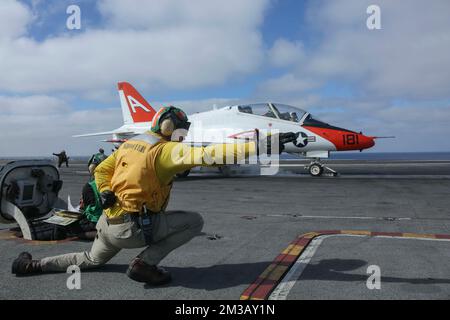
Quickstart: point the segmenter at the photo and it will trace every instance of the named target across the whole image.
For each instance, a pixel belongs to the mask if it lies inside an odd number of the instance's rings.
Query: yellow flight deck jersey
[[[141,212],[144,205],[152,212],[159,212],[165,209],[168,203],[173,177],[177,174],[198,166],[213,166],[224,164],[236,163],[256,153],[255,142],[228,144],[217,144],[204,147],[194,147],[178,142],[168,141],[149,131],[144,134],[135,137],[122,144],[119,149],[102,162],[95,170],[95,180],[100,192],[110,190],[114,192],[117,198],[116,204],[112,208],[104,210],[105,214],[110,218],[121,216],[124,212]]]

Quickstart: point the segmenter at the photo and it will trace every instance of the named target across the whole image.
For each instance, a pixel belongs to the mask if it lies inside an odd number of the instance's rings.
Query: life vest
[[[167,205],[172,185],[163,185],[158,178],[155,169],[155,163],[166,141],[152,134],[142,134],[133,138],[122,144],[116,153],[116,161],[114,173],[111,182],[111,189],[116,195],[118,204],[124,211],[131,212],[141,212],[144,205],[150,212],[159,212],[165,209]]]

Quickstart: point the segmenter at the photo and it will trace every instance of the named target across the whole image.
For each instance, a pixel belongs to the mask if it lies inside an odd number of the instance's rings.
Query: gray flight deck
[[[305,299],[364,299],[450,299],[450,242],[396,238],[362,237],[340,235],[327,237],[320,245],[305,269],[287,295],[288,299],[292,298]],[[375,265],[380,269],[380,288],[368,290],[367,283],[368,278],[374,271],[367,272],[368,266]],[[341,293],[339,297],[335,297],[337,292]]]
[[[193,174],[186,179],[175,181],[169,209],[195,210],[201,213],[205,221],[204,233],[166,257],[161,264],[173,274],[173,283],[160,288],[149,287],[128,279],[125,273],[129,261],[141,250],[123,250],[103,268],[81,273],[81,290],[68,290],[66,286],[67,274],[48,274],[29,277],[17,278],[10,273],[12,260],[22,251],[30,251],[35,258],[89,249],[91,243],[78,241],[49,244],[28,243],[15,239],[0,240],[0,299],[239,299],[241,295],[288,245],[300,235],[319,230],[361,230],[383,232],[429,234],[450,234],[450,161],[331,161],[327,163],[342,174],[338,177],[311,178],[302,168],[303,162],[284,162],[278,176],[245,175],[242,171],[226,179],[215,173]],[[332,235],[324,237],[301,272],[291,279],[291,288],[281,297],[290,299],[450,299],[450,242],[446,240]],[[79,200],[82,186],[88,179],[86,164],[76,163],[61,169],[64,185],[60,195],[65,200],[69,193],[74,204]],[[381,276],[381,289],[369,290],[366,285],[368,277],[367,267],[379,265]],[[10,226],[0,224],[0,237]]]

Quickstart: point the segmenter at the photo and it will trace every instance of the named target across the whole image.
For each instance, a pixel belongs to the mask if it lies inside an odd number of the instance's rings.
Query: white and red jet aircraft
[[[191,128],[202,128],[201,144],[205,144],[235,141],[235,139],[248,138],[257,129],[262,131],[267,130],[277,130],[281,132],[290,132],[299,133],[297,140],[293,143],[286,144],[284,152],[291,154],[297,154],[313,160],[306,168],[312,176],[321,176],[325,168],[335,174],[334,170],[324,166],[320,161],[321,158],[328,158],[331,151],[365,150],[374,146],[376,137],[368,136],[350,130],[337,127],[323,122],[316,119],[307,111],[291,106],[275,103],[258,103],[232,106],[228,106],[220,109],[196,113],[188,116],[191,123]],[[80,137],[104,135],[112,135],[112,139],[104,141],[114,143],[116,147],[132,137],[149,130],[153,117],[156,112],[152,107],[137,91],[132,85],[126,82],[119,82],[118,87],[124,123],[121,127],[111,131],[79,135],[74,137]],[[190,130],[184,142],[191,143],[199,143],[194,140]]]

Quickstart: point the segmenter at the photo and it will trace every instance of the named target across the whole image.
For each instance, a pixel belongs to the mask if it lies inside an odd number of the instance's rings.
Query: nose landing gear
[[[305,168],[310,174],[312,176],[316,177],[324,175],[329,176],[338,176],[338,172],[326,166],[321,163],[319,158],[315,158],[309,165],[305,166]]]

